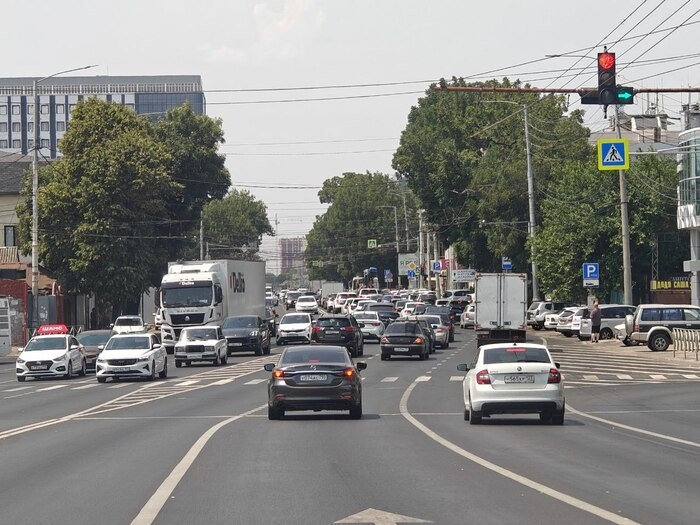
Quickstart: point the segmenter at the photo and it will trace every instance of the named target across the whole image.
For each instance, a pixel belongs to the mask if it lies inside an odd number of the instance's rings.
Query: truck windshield
[[[212,291],[212,285],[207,286],[191,286],[169,287],[162,289],[162,306],[171,308],[182,307],[205,306],[211,305],[213,296]]]

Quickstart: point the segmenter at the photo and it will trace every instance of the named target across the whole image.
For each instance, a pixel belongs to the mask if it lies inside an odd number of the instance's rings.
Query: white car
[[[117,317],[113,325],[112,329],[116,334],[131,333],[145,332],[145,326],[141,316],[126,315]]]
[[[297,300],[295,306],[295,312],[306,312],[314,314],[318,314],[318,304],[316,300],[313,296],[300,296]]]
[[[360,327],[364,340],[374,339],[379,342],[385,330],[385,325],[377,312],[369,311],[357,311],[352,315],[360,325]]]
[[[160,378],[167,378],[167,356],[165,347],[160,344],[154,333],[141,333],[139,334],[117,334],[112,336],[99,355],[96,365],[96,377],[98,382],[103,383],[109,378],[116,380],[120,378],[146,378],[153,381],[157,373]]]
[[[583,314],[583,308],[577,307],[567,307],[559,314],[558,321],[556,328],[555,328],[557,332],[561,333],[567,337],[571,337],[574,335],[573,324],[575,316],[579,315],[579,327],[580,325],[580,318]]]
[[[558,364],[554,362],[546,346],[532,343],[498,343],[485,345],[477,349],[478,353],[472,367],[465,364],[458,365],[458,370],[466,372],[463,383],[464,419],[473,424],[481,423],[483,417],[489,417],[494,414],[506,414],[539,413],[540,421],[557,425],[564,424],[565,400],[564,387]]]
[[[180,368],[184,362],[188,367],[192,362],[211,361],[214,366],[227,363],[228,351],[227,339],[223,335],[220,327],[213,326],[185,327],[181,332],[180,337],[174,348],[175,367]]]
[[[558,324],[559,316],[563,310],[556,310],[555,312],[544,314],[544,319],[543,328],[547,330],[555,330]]]
[[[51,335],[38,335],[32,338],[22,350],[16,360],[16,377],[19,382],[24,382],[27,377],[59,377],[70,378],[75,373],[85,377],[87,364],[85,348],[77,340],[74,336],[67,334],[53,334]]]
[[[475,327],[476,312],[475,304],[470,304],[464,309],[460,315],[460,327],[464,328]]]
[[[401,317],[408,317],[412,315],[414,315],[415,310],[418,305],[422,305],[424,303],[418,302],[407,302],[404,306],[400,313]]]
[[[311,315],[308,313],[290,313],[283,316],[278,325],[277,330],[276,341],[278,345],[283,345],[292,342],[310,343],[311,339],[312,325]]]
[[[341,292],[336,295],[332,309],[332,313],[341,313],[342,308],[345,302],[348,298],[352,298],[357,297],[357,294],[353,292]]]
[[[429,324],[432,330],[434,337],[434,345],[443,348],[449,348],[449,326],[444,324],[441,317],[438,315],[419,315],[418,318],[426,320]]]

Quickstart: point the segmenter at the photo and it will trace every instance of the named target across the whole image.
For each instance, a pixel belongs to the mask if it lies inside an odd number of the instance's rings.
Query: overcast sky
[[[576,87],[596,85],[594,69],[557,79],[568,67],[592,66],[601,41],[611,42],[686,23],[675,31],[617,43],[612,50],[618,52],[618,81],[638,87],[700,86],[700,23],[700,2],[687,0],[527,1],[522,0],[482,2],[462,0],[227,0],[223,1],[141,0],[40,0],[33,2],[5,0],[0,44],[4,50],[2,77],[47,76],[59,70],[99,63],[99,68],[77,74],[122,75],[201,74],[210,116],[222,118],[227,143],[223,148],[235,188],[247,189],[267,204],[270,221],[277,219],[280,237],[304,235],[323,208],[316,195],[324,180],[347,171],[392,173],[391,159],[410,110],[431,80],[454,75],[482,79],[507,76],[526,80],[538,87]],[[681,101],[688,103],[688,95],[664,95],[659,101],[671,117],[678,117]],[[400,83],[388,86],[235,92],[241,90],[389,83]],[[588,105],[588,122],[595,130],[605,126],[601,110]],[[387,94],[387,96],[304,102],[266,103],[260,101],[347,97]],[[266,254],[275,257],[275,243],[267,238],[261,247]],[[547,55],[567,52],[592,58],[543,58]],[[689,55],[684,60],[643,63],[647,60]],[[645,112],[647,104],[635,104],[628,112]],[[578,108],[578,96],[571,96],[571,108]],[[623,73],[621,63],[634,62]]]

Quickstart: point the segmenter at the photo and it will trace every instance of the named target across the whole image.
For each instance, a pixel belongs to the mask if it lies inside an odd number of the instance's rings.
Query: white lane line
[[[174,384],[175,386],[179,387],[188,386],[199,383],[199,381],[197,380],[190,380],[188,381],[178,382]]]
[[[661,374],[650,374],[649,376],[650,378],[659,380],[660,379],[667,379],[667,377],[665,375]]]
[[[50,387],[46,387],[41,389],[38,389],[37,392],[42,392],[54,390],[67,387],[69,385],[64,385],[55,385]]]
[[[234,381],[234,379],[232,378],[226,378],[228,379],[224,379],[211,383],[212,386],[218,386],[228,384]]]
[[[682,374],[683,377],[687,379],[700,379],[700,378],[698,375],[694,374]]]
[[[253,379],[243,384],[248,385],[256,385],[264,382],[268,380],[265,378],[261,378],[259,379]]]
[[[98,384],[96,383],[90,383],[92,384],[88,384],[81,386],[72,388],[71,390],[79,390],[91,388],[98,386]]]
[[[383,383],[387,383],[394,382],[398,380],[398,377],[394,377],[393,376],[389,377],[386,377],[384,378],[379,382]]]
[[[432,376],[420,376],[415,379],[416,382],[425,382],[430,381]]]
[[[413,390],[417,385],[417,379],[405,391],[400,402],[399,409],[404,418],[419,430],[441,445],[468,460],[533,490],[611,522],[620,525],[642,525],[639,523],[606,510],[542,484],[504,468],[464,449],[444,438],[416,419],[407,409],[408,400]]]
[[[597,380],[600,378],[596,375],[583,375],[583,379],[588,380]]]
[[[20,387],[4,390],[2,391],[4,392],[15,392],[28,389],[33,387],[27,386],[22,386],[24,387]]]
[[[634,378],[630,375],[626,374],[616,374],[616,377],[619,379],[632,379]]]
[[[460,382],[463,380],[463,376],[458,376],[459,375],[455,376],[451,376],[450,379],[451,383],[452,381],[456,382]]]
[[[267,403],[251,410],[229,418],[215,425],[205,432],[189,450],[148,501],[131,523],[131,525],[149,525],[153,523],[164,506],[180,482],[203,449],[211,438],[218,430],[232,422],[252,414],[266,407]]]
[[[120,388],[122,388],[128,386],[128,384],[126,383],[122,383],[118,384],[113,384],[108,386],[107,388],[115,389]]]

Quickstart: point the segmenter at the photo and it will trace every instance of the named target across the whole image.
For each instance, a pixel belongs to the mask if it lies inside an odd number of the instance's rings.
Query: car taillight
[[[351,332],[355,329],[351,326],[345,326],[344,328],[343,326],[343,331],[350,332]]]
[[[291,374],[282,370],[278,369],[274,369],[273,372],[273,377],[278,378],[290,377],[292,375]]]
[[[355,374],[355,372],[353,368],[346,368],[344,371],[344,376],[347,378],[352,378]]]
[[[314,326],[313,328],[313,332],[315,333],[323,331],[322,330],[322,328],[318,326]]]
[[[380,344],[388,344],[389,342],[389,341],[386,337],[382,337],[380,340]]]
[[[477,384],[491,384],[490,374],[489,376],[488,370],[485,369],[476,374],[476,378]]]
[[[421,337],[417,337],[414,341],[413,344],[421,344],[423,343],[423,339]]]
[[[374,326],[379,326],[383,324],[383,323],[376,321],[371,322],[371,325]]]
[[[550,368],[548,379],[548,383],[551,384],[557,384],[561,382],[561,375],[557,368]]]

